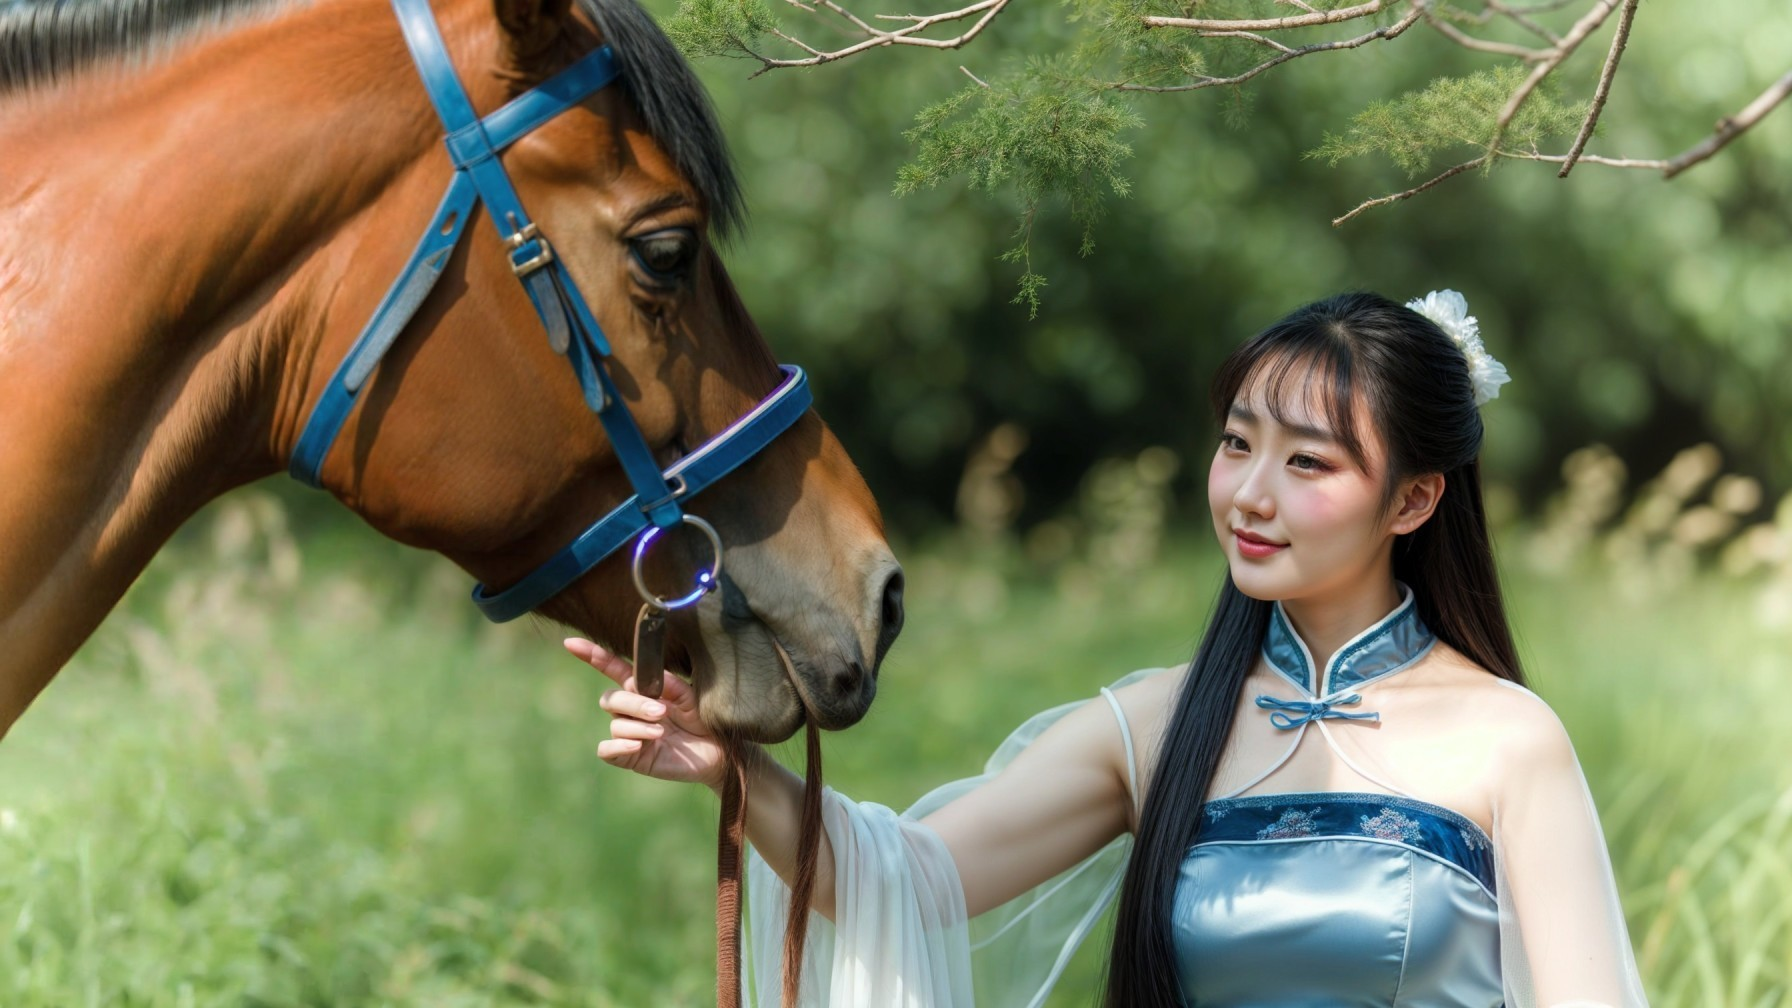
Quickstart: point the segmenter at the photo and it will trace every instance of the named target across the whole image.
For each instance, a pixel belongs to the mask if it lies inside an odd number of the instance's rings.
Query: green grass
[[[602,767],[591,751],[606,732],[598,677],[558,652],[558,631],[543,625],[485,626],[466,602],[459,573],[355,531],[308,542],[301,572],[276,508],[231,504],[176,543],[0,747],[0,1003],[8,1006],[699,1005],[712,998],[713,799],[700,789],[653,783]],[[1595,577],[1543,580],[1514,574],[1509,590],[1533,682],[1567,721],[1602,807],[1639,954],[1656,1005],[1719,1008],[1792,1004],[1792,705],[1784,703],[1792,642],[1755,625],[1744,586],[1704,579],[1645,603],[1616,602]],[[907,552],[911,617],[866,722],[827,744],[829,781],[849,795],[901,807],[939,781],[968,774],[1020,719],[1134,669],[1186,660],[1219,575],[1210,546],[1171,543],[1148,568],[1118,577],[1074,566],[1043,574],[1004,554],[971,555],[958,543]],[[1093,949],[1055,1004],[1077,1004],[1099,957]]]

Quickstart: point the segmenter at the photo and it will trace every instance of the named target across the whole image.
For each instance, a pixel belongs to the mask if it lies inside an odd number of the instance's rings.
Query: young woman
[[[903,817],[829,793],[815,909],[835,924],[816,928],[805,992],[817,1005],[967,1005],[972,999],[966,922],[1001,907],[999,937],[1039,966],[1008,985],[1005,1004],[1037,1004],[1063,962],[1052,945],[1075,945],[1120,883],[1105,1002],[1110,1006],[1638,1006],[1645,1005],[1594,806],[1562,723],[1523,682],[1496,577],[1479,487],[1480,404],[1495,395],[1506,372],[1486,354],[1460,295],[1445,291],[1403,306],[1371,294],[1340,295],[1301,308],[1243,345],[1219,369],[1211,401],[1220,432],[1207,483],[1213,527],[1230,569],[1211,621],[1190,665],[1131,678],[1098,699],[1031,720],[981,778],[935,793]],[[655,777],[720,785],[720,750],[695,716],[689,690],[668,679],[664,705],[631,692],[627,663],[581,640],[567,647],[623,685],[603,696],[614,736],[598,748],[606,762]],[[783,877],[793,870],[801,782],[770,759],[755,755],[750,765],[748,835],[756,851]],[[760,893],[750,921],[776,963],[780,894]]]

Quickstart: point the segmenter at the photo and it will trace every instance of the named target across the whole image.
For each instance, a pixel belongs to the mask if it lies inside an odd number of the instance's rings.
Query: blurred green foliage
[[[1501,163],[1484,178],[1467,176],[1334,229],[1327,222],[1366,197],[1405,188],[1407,172],[1376,155],[1330,165],[1302,156],[1348,130],[1357,112],[1424,92],[1439,77],[1473,82],[1507,61],[1466,51],[1417,27],[1393,44],[1314,56],[1283,65],[1244,88],[1130,97],[1145,126],[1120,125],[1106,142],[1131,148],[1131,159],[1094,158],[1094,175],[1130,182],[1126,196],[1105,198],[1093,255],[1081,257],[1088,213],[1067,214],[1049,196],[1031,217],[1026,193],[913,172],[943,153],[933,144],[997,105],[1027,116],[1026,61],[1060,49],[1083,5],[1014,5],[964,50],[880,49],[838,64],[750,76],[757,62],[701,60],[743,170],[756,222],[728,257],[747,300],[780,355],[811,368],[822,413],[840,433],[898,526],[915,532],[951,519],[964,460],[991,429],[1013,422],[1029,436],[1013,470],[1026,495],[1016,520],[1027,527],[1060,513],[1096,461],[1161,444],[1185,461],[1174,490],[1198,520],[1208,441],[1204,388],[1218,361],[1242,339],[1303,302],[1343,289],[1370,288],[1403,299],[1448,286],[1465,292],[1492,352],[1515,378],[1486,409],[1488,476],[1526,510],[1539,506],[1567,452],[1596,439],[1649,472],[1691,443],[1714,440],[1733,466],[1780,490],[1792,484],[1792,179],[1792,113],[1780,110],[1711,161],[1670,182],[1650,173],[1583,165],[1562,181],[1551,164]],[[1592,151],[1637,156],[1669,155],[1693,143],[1784,71],[1792,30],[1774,0],[1725,4],[1644,6]],[[970,106],[910,141],[918,113],[973,92],[961,64],[1008,97]],[[1040,170],[991,149],[954,154],[979,173],[1078,170],[1074,161]],[[1047,278],[1039,318],[1011,302],[1023,274]],[[1578,105],[1591,86],[1597,59],[1564,82],[1564,102]],[[1023,218],[1032,232],[1031,263],[1003,263]]]

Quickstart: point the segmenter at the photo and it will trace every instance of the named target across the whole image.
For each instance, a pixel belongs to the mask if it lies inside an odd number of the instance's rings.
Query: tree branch
[[[1670,160],[1664,170],[1664,177],[1671,179],[1688,168],[1708,158],[1755,124],[1776,106],[1792,94],[1792,71],[1789,71],[1735,116],[1719,120],[1713,135],[1701,143]]]
[[[1592,32],[1610,15],[1619,0],[1598,0],[1594,7],[1575,24],[1546,60],[1537,64],[1529,75],[1512,94],[1496,119],[1493,135],[1485,146],[1490,154],[1498,149],[1511,122],[1542,80],[1557,69]]]
[[[1422,16],[1422,6],[1416,4],[1411,12],[1396,23],[1351,39],[1314,44],[1295,49],[1259,36],[1249,36],[1281,51],[1277,55],[1236,76],[1223,78],[1207,77],[1182,85],[1156,86],[1121,83],[1112,86],[1117,90],[1157,93],[1173,93],[1197,90],[1210,87],[1240,84],[1278,65],[1308,54],[1354,48],[1373,41],[1398,37]]]
[[[1421,5],[1428,23],[1441,34],[1459,45],[1469,49],[1513,57],[1533,64],[1549,57],[1549,50],[1534,49],[1522,46],[1483,39],[1471,36],[1433,14],[1430,3]]]
[[[1244,31],[1274,31],[1339,23],[1378,13],[1384,5],[1382,0],[1371,0],[1358,6],[1321,11],[1281,18],[1249,20],[1203,19],[1150,16],[1142,19],[1146,27],[1161,27],[1223,32]]]
[[[782,59],[754,54],[763,65],[753,76],[778,68],[813,66],[836,61],[872,48],[895,45],[908,45],[950,50],[963,46],[978,34],[1006,7],[1010,0],[983,0],[957,10],[927,15],[875,15],[878,19],[908,22],[901,27],[887,30],[874,26],[832,0],[819,0],[812,6],[797,0],[791,1],[815,14],[825,10],[845,20],[865,36],[861,41],[837,50],[823,51],[782,32],[773,32],[777,37],[810,54],[806,58]],[[965,19],[975,15],[978,19],[958,36],[947,39],[928,38],[920,33],[937,25]]]
[[[1335,219],[1331,222],[1334,227],[1340,226],[1371,208],[1404,200],[1430,189],[1455,176],[1483,165],[1491,158],[1492,154],[1487,154],[1452,167],[1429,180],[1405,191],[1365,201],[1349,212]]]
[[[1576,159],[1577,163],[1593,164],[1619,168],[1665,170],[1672,162],[1662,159],[1643,159],[1606,157],[1592,154],[1582,154]],[[1561,164],[1568,162],[1568,155],[1550,155],[1532,151],[1523,151],[1501,150],[1498,156],[1516,159]]]
[[[1590,139],[1609,94],[1612,82],[1627,42],[1639,0],[1625,0],[1618,25],[1592,102],[1584,122],[1558,174],[1558,178],[1566,178],[1583,152],[1586,144]]]
[[[1561,43],[1561,39],[1545,27],[1529,18],[1528,14],[1552,12],[1572,4],[1576,0],[1555,0],[1522,8],[1515,7],[1500,0],[1487,0],[1486,7],[1489,14],[1498,13],[1556,46]]]
[[[1792,71],[1789,71],[1737,114],[1720,120],[1711,136],[1676,156],[1666,159],[1613,158],[1587,154],[1547,155],[1536,152],[1499,151],[1498,156],[1568,165],[1572,161],[1621,168],[1659,170],[1668,179],[1707,159],[1757,123],[1776,106],[1792,95]]]

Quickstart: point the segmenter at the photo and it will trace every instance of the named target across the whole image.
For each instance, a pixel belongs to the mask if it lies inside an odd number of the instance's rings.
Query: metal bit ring
[[[723,548],[719,535],[713,525],[698,517],[689,513],[681,515],[681,522],[694,526],[704,533],[711,545],[714,558],[713,566],[708,570],[700,569],[696,578],[696,586],[690,593],[677,599],[667,600],[654,595],[646,585],[643,572],[643,562],[649,548],[663,530],[657,526],[648,526],[637,539],[632,560],[632,576],[637,591],[647,604],[666,611],[672,611],[692,606],[717,585],[722,574]]]

